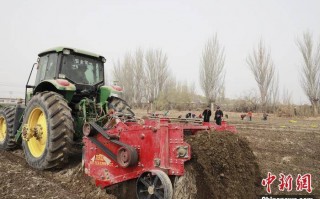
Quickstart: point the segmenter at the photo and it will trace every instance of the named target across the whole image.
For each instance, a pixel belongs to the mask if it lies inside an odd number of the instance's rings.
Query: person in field
[[[265,112],[264,111],[262,120],[267,120],[268,114]]]
[[[221,108],[218,106],[217,105],[217,109],[215,113],[215,118],[214,119],[216,120],[216,124],[219,125],[221,125],[223,115],[223,111],[219,109]]]
[[[206,122],[210,122],[211,112],[210,108],[208,105],[204,111],[203,111],[202,115],[204,119],[203,121]]]
[[[248,115],[249,120],[252,121],[252,111],[250,110],[247,115]]]

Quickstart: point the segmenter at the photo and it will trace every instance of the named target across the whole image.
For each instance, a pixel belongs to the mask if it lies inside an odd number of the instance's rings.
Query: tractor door
[[[40,57],[37,74],[35,83],[35,87],[37,85],[43,80],[55,79],[56,76],[57,62],[58,57],[57,53],[52,53],[50,54],[45,55],[41,57]]]
[[[33,96],[34,90],[35,87],[44,80],[48,80],[53,79],[57,76],[57,68],[58,54],[56,53],[50,53],[40,57],[38,60],[37,68],[37,72],[36,76],[35,83],[34,85],[29,85],[29,81],[33,71],[32,69],[26,86],[26,95],[25,101],[26,105],[27,103],[31,98]]]

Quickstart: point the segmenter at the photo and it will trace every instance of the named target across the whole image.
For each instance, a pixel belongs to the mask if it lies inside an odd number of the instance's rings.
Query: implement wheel
[[[167,174],[160,170],[152,170],[149,172],[145,172],[138,178],[137,183],[137,190],[136,188],[137,194],[137,198],[140,199],[172,199],[173,191],[172,184]]]
[[[16,142],[14,140],[15,136],[15,132],[13,132],[14,120],[15,112],[15,108],[13,107],[7,107],[0,110],[0,149],[2,149],[7,150],[12,149],[16,146]]]
[[[68,157],[72,144],[74,131],[73,126],[73,119],[71,115],[71,110],[68,106],[66,100],[60,95],[54,92],[43,92],[34,96],[30,101],[27,106],[23,122],[23,130],[22,134],[23,140],[22,144],[27,162],[34,168],[39,169],[44,169],[60,167],[68,161]]]

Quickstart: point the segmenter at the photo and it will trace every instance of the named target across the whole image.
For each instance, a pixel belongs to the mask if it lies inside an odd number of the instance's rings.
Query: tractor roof
[[[69,49],[77,53],[86,55],[94,57],[104,57],[97,54],[90,52],[74,48],[66,47],[58,46],[60,47],[51,48],[46,50],[39,53],[38,56],[41,56],[47,53],[52,52],[61,52],[65,49]]]

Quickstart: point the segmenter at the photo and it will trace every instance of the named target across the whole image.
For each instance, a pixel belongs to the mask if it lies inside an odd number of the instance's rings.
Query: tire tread
[[[17,144],[15,140],[15,132],[13,132],[13,128],[14,124],[15,114],[16,110],[15,107],[11,106],[9,107],[4,107],[4,108],[0,110],[0,115],[3,115],[6,120],[7,131],[5,140],[2,145],[1,143],[0,145],[0,149],[9,150],[15,149],[17,145]]]
[[[72,146],[74,132],[73,125],[73,121],[71,113],[71,109],[68,105],[66,100],[59,94],[49,91],[39,93],[32,98],[28,105],[27,109],[34,106],[34,104],[39,105],[44,109],[45,109],[48,127],[48,137],[47,148],[42,156],[38,158],[32,157],[31,153],[27,151],[27,145],[24,141],[23,147],[25,151],[27,161],[32,167],[43,170],[43,169],[60,168],[68,162],[69,153],[70,153]],[[24,124],[27,120],[27,118],[24,118]]]

